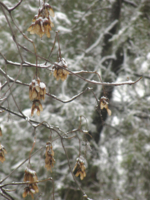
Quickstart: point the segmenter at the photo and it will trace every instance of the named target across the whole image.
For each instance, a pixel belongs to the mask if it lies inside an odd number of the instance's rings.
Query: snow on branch
[[[142,77],[141,77],[135,81],[130,81],[132,80],[121,82],[111,82],[113,83],[105,82],[100,82],[93,80],[86,79],[82,77],[79,75],[77,74],[82,73],[87,73],[87,71],[84,72],[84,71],[79,72],[79,70],[76,74],[76,72],[73,72],[61,66],[58,67],[63,68],[66,70],[72,75],[74,75],[83,80],[89,83],[98,85],[113,86],[129,85],[132,85],[136,83],[142,79]],[[8,75],[6,75],[6,73],[1,69],[0,68],[0,73],[2,74],[10,80],[8,81],[14,82],[21,85],[29,86],[29,84],[23,83],[21,81],[13,79],[13,78]],[[57,98],[53,95],[46,93],[49,96],[58,100],[58,98]],[[60,101],[64,103],[66,103],[65,101],[59,100]],[[78,95],[76,96],[78,96],[82,95],[80,94]],[[68,101],[66,102],[68,102],[72,101],[70,100]],[[71,98],[74,99],[74,98],[75,97]],[[90,73],[92,73],[91,71]],[[94,71],[93,73],[95,73]],[[2,87],[3,89],[3,86]]]
[[[101,33],[99,37],[96,41],[96,42],[87,49],[86,49],[85,53],[89,53],[91,51],[97,46],[98,46],[101,41],[102,40],[104,35],[108,33],[118,22],[118,20],[116,20],[112,22],[105,30],[102,34]]]

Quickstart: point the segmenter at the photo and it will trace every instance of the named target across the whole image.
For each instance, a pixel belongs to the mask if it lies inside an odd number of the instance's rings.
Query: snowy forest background
[[[19,1],[14,0],[8,1],[2,0],[0,4],[0,123],[2,134],[0,142],[6,150],[5,161],[0,163],[0,199],[23,199],[22,195],[25,186],[23,182],[25,169],[30,163],[32,170],[36,171],[38,180],[49,180],[38,183],[39,192],[34,195],[34,199],[43,200],[53,199],[58,200],[80,200],[84,199],[103,200],[150,200],[150,92],[149,88],[150,80],[150,0],[58,0],[44,1],[52,6],[55,16],[51,21],[55,24],[48,39],[45,34],[41,39],[36,34],[31,35],[27,30],[31,24],[34,16],[38,13],[39,1],[31,0],[27,1],[23,0]],[[43,109],[39,117],[35,114],[31,116],[32,103],[29,98],[29,85],[36,76],[36,68],[38,76],[45,84],[47,93],[44,101],[41,101]],[[60,44],[61,55],[67,62],[70,73],[65,81],[56,80],[52,71],[53,64],[57,61]],[[51,173],[45,169],[45,146],[48,141],[52,142],[54,153],[55,163]],[[82,181],[71,173],[75,165],[77,158],[81,155],[85,162],[86,176]],[[100,109],[99,101],[102,96],[106,96],[109,100],[109,108],[112,113],[109,117],[106,109]],[[34,42],[37,54],[36,55],[32,43],[24,37],[23,33]],[[55,39],[57,30],[59,37],[49,58]],[[104,82],[115,83],[114,85],[99,85]],[[143,78],[134,84],[129,85],[141,77]],[[28,195],[25,199],[32,199]],[[40,6],[44,5],[41,0]],[[120,83],[125,85],[116,86]]]

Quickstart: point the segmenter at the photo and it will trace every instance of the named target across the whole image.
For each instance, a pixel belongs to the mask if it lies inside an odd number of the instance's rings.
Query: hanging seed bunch
[[[30,34],[36,34],[40,36],[42,39],[42,37],[45,33],[49,39],[50,37],[50,32],[54,26],[54,25],[51,20],[50,17],[54,17],[55,16],[54,12],[52,8],[48,3],[44,3],[42,7],[42,8],[39,9],[38,14],[39,15],[35,15],[32,21],[33,22],[29,28],[26,30],[30,32]]]
[[[3,163],[5,160],[5,154],[7,154],[7,152],[4,147],[4,146],[0,144],[0,161]]]
[[[86,177],[85,167],[84,162],[81,158],[77,158],[76,160],[76,164],[73,170],[73,174],[74,173],[76,177],[80,176],[80,179],[83,180],[84,178],[85,177]]]
[[[46,85],[42,82],[40,82],[40,78],[37,78],[37,80],[32,80],[32,81],[29,86],[29,97],[31,101],[36,100],[43,100],[45,99],[46,89]]]
[[[54,157],[54,153],[51,142],[47,142],[46,145],[46,150],[45,157],[46,155],[45,162],[45,168],[46,168],[48,172],[49,169],[52,173],[52,169],[50,168],[54,167],[55,161]]]
[[[57,64],[53,66],[54,72],[53,73],[54,77],[58,80],[61,79],[63,81],[66,79],[69,73],[69,72],[64,69],[59,67],[60,66],[66,68],[67,68],[67,63],[64,58],[61,58],[59,62],[54,62]]]
[[[35,110],[37,110],[37,115],[39,116],[41,111],[43,111],[43,108],[41,103],[40,100],[44,100],[45,99],[46,89],[46,85],[42,82],[40,82],[40,78],[37,78],[37,80],[32,80],[32,81],[29,86],[29,97],[31,101],[33,101],[32,107],[31,110],[31,116],[33,116]]]
[[[31,195],[32,199],[34,199],[34,194],[40,191],[36,188],[38,187],[34,185],[36,184],[29,184],[28,186],[24,188],[24,193],[22,195],[24,199],[27,195]]]
[[[31,116],[33,116],[35,110],[37,110],[37,113],[35,113],[39,116],[40,116],[40,112],[44,110],[43,109],[41,102],[38,100],[34,100],[32,105],[31,112]]]
[[[34,198],[34,194],[39,192],[39,190],[37,184],[38,183],[33,183],[39,180],[38,179],[35,171],[28,168],[26,168],[24,176],[24,182],[29,182],[29,183],[24,189],[24,191],[22,195],[24,199],[27,195],[31,195],[32,199]]]
[[[108,108],[109,100],[107,97],[103,96],[102,96],[100,100],[100,108],[101,110],[105,108],[106,109],[109,116],[111,116],[111,110]]]

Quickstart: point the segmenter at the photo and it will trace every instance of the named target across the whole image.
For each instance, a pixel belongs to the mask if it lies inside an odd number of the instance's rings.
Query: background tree
[[[94,0],[80,1],[76,0],[68,1],[51,1],[43,2],[31,0],[27,2],[22,0],[17,3],[15,0],[9,1],[0,1],[1,14],[0,27],[0,44],[1,54],[0,61],[1,65],[0,72],[0,123],[2,134],[0,142],[0,155],[4,162],[1,162],[1,172],[0,176],[1,182],[1,199],[21,199],[24,191],[32,189],[36,190],[35,199],[51,199],[64,200],[89,199],[100,200],[109,199],[146,200],[150,198],[149,167],[150,158],[149,149],[150,136],[149,131],[149,101],[150,95],[149,91],[150,51],[149,39],[150,35],[150,21],[149,17],[150,7],[150,2],[137,0],[132,1],[124,0]],[[55,13],[55,17],[50,19],[54,26],[50,32],[50,39],[45,35],[41,38],[37,35],[32,35],[27,30],[31,25],[34,17],[43,3],[49,3]],[[43,96],[38,98],[44,108],[39,117],[35,114],[31,117],[31,105],[37,106],[37,98],[29,98],[29,84],[38,77],[46,86],[45,101],[40,100]],[[69,74],[65,81],[57,80],[53,75],[53,70],[66,69],[64,65],[60,63],[61,58],[66,58]],[[77,175],[76,161],[79,157],[85,161],[86,175],[83,180],[73,174]],[[100,103],[103,96],[109,99],[109,105],[112,115],[108,116],[107,109],[102,109]],[[32,184],[24,183],[26,175],[31,172],[32,177],[39,188]],[[45,159],[52,160],[51,171],[47,171],[45,167]],[[132,84],[142,76],[142,81]],[[42,91],[42,83],[37,91]],[[36,172],[35,176],[33,171],[28,170],[30,168]],[[25,198],[30,200],[32,195]],[[41,182],[37,183],[37,176]],[[105,84],[106,82],[115,84]],[[48,156],[50,151],[50,158]]]

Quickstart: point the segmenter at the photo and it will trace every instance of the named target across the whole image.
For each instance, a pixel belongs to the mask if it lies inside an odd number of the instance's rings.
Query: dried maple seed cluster
[[[53,73],[54,77],[58,80],[61,79],[63,81],[66,79],[69,73],[68,71],[62,68],[59,67],[62,67],[67,68],[67,63],[64,58],[61,58],[59,62],[55,62],[55,65],[53,66],[54,72]]]
[[[32,81],[29,86],[29,97],[31,101],[33,101],[32,107],[31,110],[31,116],[33,116],[35,110],[37,110],[37,115],[39,116],[41,111],[43,111],[43,108],[41,103],[40,100],[44,100],[45,98],[46,90],[46,86],[42,81],[41,83],[39,78],[36,79],[38,80],[32,80]]]
[[[27,195],[31,195],[32,199],[34,199],[34,194],[40,191],[38,190],[37,186],[33,185],[34,184],[29,184],[28,186],[24,188],[24,192],[22,196],[23,196],[24,199]]]
[[[0,144],[0,161],[3,163],[5,160],[5,154],[7,154],[7,152],[4,147],[4,146]]]
[[[40,116],[40,112],[44,110],[43,109],[41,102],[38,100],[34,100],[32,105],[31,112],[31,116],[33,116],[35,110],[37,110],[37,113],[35,113],[39,116]]]
[[[109,116],[111,115],[111,111],[108,107],[109,101],[109,99],[103,96],[102,98],[101,96],[100,103],[100,108],[101,110],[105,108],[106,109]]]
[[[34,198],[34,194],[39,192],[39,190],[37,184],[34,182],[38,181],[38,179],[35,171],[32,170],[28,168],[26,168],[24,176],[24,182],[29,182],[29,183],[24,189],[24,193],[22,195],[24,199],[27,195],[31,195],[32,199]]]
[[[54,25],[51,20],[50,17],[54,17],[54,12],[52,8],[48,3],[44,3],[42,7],[42,8],[39,9],[38,14],[39,15],[35,15],[32,21],[33,21],[33,22],[29,28],[26,30],[30,32],[30,34],[36,34],[40,36],[41,38],[45,33],[49,39],[50,37],[50,32],[54,26]]]
[[[29,97],[31,101],[34,100],[44,100],[45,98],[46,90],[46,86],[42,81],[41,83],[39,78],[36,79],[38,80],[32,80],[32,81],[29,86]]]
[[[52,169],[50,168],[54,167],[55,162],[54,155],[54,151],[53,151],[51,142],[47,142],[46,145],[46,150],[45,157],[46,155],[45,162],[45,167],[46,169],[51,171],[52,173]]]
[[[85,167],[84,162],[81,158],[77,158],[76,160],[76,164],[73,170],[73,174],[74,173],[76,177],[80,176],[80,179],[83,180],[84,178],[85,177],[86,177]]]

